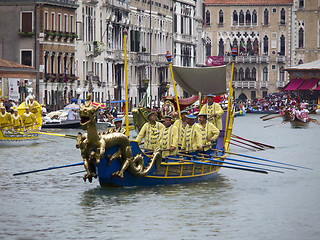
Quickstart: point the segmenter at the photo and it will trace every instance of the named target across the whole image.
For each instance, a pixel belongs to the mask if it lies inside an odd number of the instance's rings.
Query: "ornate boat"
[[[305,122],[297,118],[294,118],[296,119],[290,121],[291,127],[296,128],[303,128],[308,127],[309,123],[309,121],[307,121]]]
[[[186,183],[210,180],[216,177],[221,167],[228,167],[223,165],[223,159],[229,149],[230,138],[233,125],[233,116],[232,99],[229,101],[230,105],[222,117],[223,127],[216,142],[215,149],[221,150],[215,152],[214,155],[209,155],[205,158],[201,155],[191,156],[185,155],[162,158],[160,148],[153,151],[142,151],[137,142],[129,139],[127,136],[121,133],[97,133],[96,120],[96,112],[100,109],[92,105],[91,100],[91,94],[89,94],[84,105],[80,106],[79,114],[81,127],[88,132],[86,135],[78,134],[76,147],[80,149],[86,172],[84,176],[85,182],[87,179],[91,182],[93,178],[98,178],[99,182],[101,186],[145,186],[165,184],[171,184]],[[226,80],[224,76],[224,84]]]
[[[29,132],[28,131],[26,132],[22,131],[18,132],[3,130],[1,131],[0,129],[0,142],[10,142],[23,141],[27,141],[31,140],[33,141],[38,139],[38,134]],[[40,108],[36,114],[35,115],[37,119],[38,124],[36,126],[35,124],[34,130],[40,130],[41,128],[42,119],[41,114],[41,106]],[[25,102],[23,102],[17,107],[18,111],[19,116],[20,115],[24,114],[26,105]]]

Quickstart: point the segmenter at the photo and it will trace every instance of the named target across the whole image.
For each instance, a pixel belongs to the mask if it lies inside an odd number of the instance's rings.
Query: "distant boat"
[[[54,121],[46,122],[42,124],[42,128],[80,128],[80,120],[64,120],[66,121],[56,120],[58,121]]]
[[[280,112],[276,110],[260,110],[249,107],[247,107],[247,111],[245,112],[250,113],[265,114],[277,114]]]

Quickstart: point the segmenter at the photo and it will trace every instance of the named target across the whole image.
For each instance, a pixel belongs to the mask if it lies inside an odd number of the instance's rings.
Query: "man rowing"
[[[29,103],[26,105],[28,106],[31,113],[35,114],[39,111],[40,107],[40,104],[36,101],[35,101],[33,96],[29,96]]]
[[[178,151],[178,130],[175,126],[171,124],[172,117],[168,115],[164,117],[164,125],[165,127],[161,130],[159,138],[159,144],[160,148],[162,151],[162,157],[165,157],[171,155],[176,155]]]
[[[184,138],[187,125],[187,121],[186,114],[187,116],[187,111],[184,110],[180,112],[181,118],[181,119],[176,120],[174,124],[173,125],[177,128],[178,134],[178,146],[181,150],[181,148]]]
[[[14,114],[12,116],[13,127],[14,131],[21,131],[22,125],[22,119],[20,115],[19,116],[18,111],[15,107],[14,109]]]
[[[220,132],[212,123],[208,122],[207,121],[207,115],[205,114],[199,114],[198,117],[201,135],[201,143],[202,147],[201,147],[205,154],[211,154],[211,147],[218,137]]]
[[[143,138],[144,139],[145,139],[144,147],[149,150],[153,150],[159,147],[159,142],[158,140],[160,132],[164,127],[165,126],[161,123],[156,121],[156,117],[155,112],[150,112],[147,117],[148,117],[149,122],[145,123],[139,133],[136,139],[136,141],[140,144]]]
[[[214,100],[214,96],[213,94],[209,94],[208,96],[207,94],[207,102],[201,109],[199,114],[206,114],[207,116],[208,122],[212,123],[213,124],[220,130],[222,130],[222,116],[224,112],[218,103],[216,103],[212,100]]]
[[[11,129],[12,125],[12,117],[10,113],[6,112],[6,110],[5,106],[3,106],[1,107],[0,122],[0,130],[7,130]]]
[[[25,109],[25,113],[21,116],[23,125],[25,131],[32,130],[34,130],[34,126],[39,123],[37,121],[37,120],[35,116],[31,111],[30,113],[29,107],[26,107]]]

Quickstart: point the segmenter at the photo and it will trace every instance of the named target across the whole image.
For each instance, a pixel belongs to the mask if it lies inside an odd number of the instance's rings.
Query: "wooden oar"
[[[45,135],[54,136],[63,137],[71,139],[77,139],[77,136],[73,135],[63,134],[56,134],[52,133],[40,132],[31,132],[29,133],[33,133]]]
[[[318,125],[320,125],[320,122],[315,119],[309,118],[309,121]]]
[[[47,168],[35,170],[23,172],[18,173],[14,173],[13,176],[15,176],[27,174],[39,172],[51,170],[56,169],[70,167],[82,165],[85,163],[81,162],[79,163],[72,164],[66,165],[65,165],[54,167]]]
[[[250,147],[260,150],[264,150],[264,148],[256,146],[246,143],[240,141],[233,138],[232,138],[229,140],[237,142]]]
[[[237,159],[227,157],[215,156],[211,156],[215,158],[216,157],[223,159],[227,159],[227,160],[239,162],[252,164],[264,166],[278,168],[292,170],[298,170],[294,168],[284,167],[273,165],[260,163],[248,161]],[[210,155],[206,154],[199,153],[199,155],[205,156],[207,157],[211,157]]]
[[[245,141],[258,145],[265,147],[271,148],[274,149],[275,147],[273,146],[258,142],[246,139],[241,137],[234,134],[231,134],[231,136]]]
[[[168,159],[172,160],[177,161],[189,162],[198,164],[209,165],[219,167],[234,169],[239,170],[254,172],[258,173],[267,174],[269,173],[266,171],[258,170],[250,168],[245,168],[235,167],[223,165],[210,163],[202,162],[191,160],[187,160],[180,158],[172,158],[168,157]]]
[[[246,149],[252,151],[257,151],[259,150],[253,149],[251,149],[237,144],[230,142],[230,144],[238,147]]]
[[[282,121],[281,123],[273,124],[264,126],[264,128],[271,127],[272,126],[276,126],[277,127],[283,124],[290,122],[291,121]]]
[[[268,116],[272,115],[272,113],[270,114],[264,115],[260,117],[260,119],[264,118]]]
[[[284,173],[284,172],[276,170],[268,169],[257,167],[256,167],[245,165],[234,163],[224,161],[213,159],[209,159],[202,157],[196,157],[197,159],[210,161],[212,162],[216,162],[226,164],[233,165],[241,167],[247,167],[260,170],[269,171],[280,173]],[[193,157],[192,155],[182,154],[178,154],[176,155],[188,157]]]
[[[270,160],[262,158],[246,155],[232,152],[219,150],[217,149],[212,149],[215,151],[222,152],[230,154],[239,156],[249,158],[255,159],[263,161],[275,163],[283,165],[291,166],[294,167],[307,169],[312,170],[314,169],[310,168],[309,168],[301,166],[290,164],[285,163],[272,160]]]
[[[86,170],[80,170],[82,171],[73,172],[68,175],[72,175],[80,173],[86,172]]]
[[[283,116],[279,114],[279,115],[267,118],[261,119],[264,121],[265,121],[279,117],[281,117]]]

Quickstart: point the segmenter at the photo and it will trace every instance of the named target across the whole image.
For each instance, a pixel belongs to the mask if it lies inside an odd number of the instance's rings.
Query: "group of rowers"
[[[283,108],[280,112],[280,114],[284,115],[286,120],[290,121],[299,120],[303,122],[307,122],[309,118],[308,116],[309,112],[310,111],[306,108],[306,104],[304,102],[300,103],[292,102],[291,103]]]
[[[20,115],[18,114],[18,110],[15,106],[10,108],[10,112],[7,112],[5,106],[1,106],[0,123],[0,131],[8,132],[12,131],[14,132],[27,131],[34,130],[34,126],[38,124],[37,119],[35,115],[40,107],[39,103],[35,101],[32,95],[29,99],[29,103],[26,105],[24,114]]]
[[[140,144],[144,138],[144,148],[147,150],[153,150],[159,147],[162,151],[162,157],[164,157],[177,154],[179,150],[184,150],[192,154],[199,152],[210,154],[212,147],[217,139],[222,128],[222,116],[224,112],[218,103],[213,102],[214,95],[210,94],[207,97],[208,101],[201,109],[198,115],[198,123],[195,122],[196,116],[194,115],[189,115],[187,111],[180,111],[181,119],[177,120],[172,125],[172,116],[165,115],[163,124],[156,121],[156,113],[151,111],[148,115],[148,122],[144,124],[137,137],[136,141]]]

